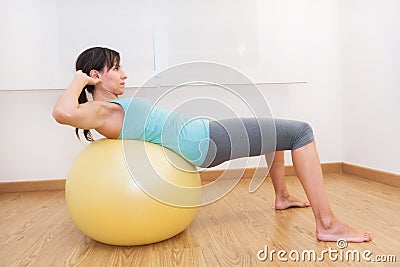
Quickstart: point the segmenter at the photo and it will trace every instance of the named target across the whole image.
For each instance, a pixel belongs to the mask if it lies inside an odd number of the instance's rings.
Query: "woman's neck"
[[[93,93],[93,100],[96,101],[102,101],[118,99],[118,96],[108,91],[102,90],[97,90],[95,89]]]

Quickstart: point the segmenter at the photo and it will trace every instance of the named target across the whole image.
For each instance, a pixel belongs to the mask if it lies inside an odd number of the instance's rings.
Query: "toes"
[[[372,240],[372,236],[371,233],[367,232],[365,233],[364,234],[364,241],[366,241],[367,242]]]
[[[310,206],[310,204],[305,202],[297,202],[299,203],[295,203],[300,207],[306,207]]]
[[[305,202],[301,202],[301,204],[299,206],[301,205],[301,207],[309,207],[310,205],[310,204]]]

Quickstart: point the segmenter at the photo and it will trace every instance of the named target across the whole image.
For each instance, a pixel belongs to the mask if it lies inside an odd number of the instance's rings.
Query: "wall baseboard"
[[[358,176],[367,179],[385,184],[397,187],[400,187],[400,175],[398,174],[382,171],[369,168],[356,165],[347,163],[342,163],[342,173]]]
[[[257,168],[253,167],[254,168],[238,169],[231,169],[227,170],[225,175],[235,177],[239,176],[243,179],[248,179],[252,178]],[[333,162],[331,163],[322,163],[321,166],[323,173],[342,173],[342,162]],[[222,175],[225,170],[206,170],[201,173],[201,177],[203,181],[213,181]],[[287,165],[285,168],[285,176],[295,176],[296,174],[293,166]]]
[[[58,190],[62,190],[66,187],[65,186],[66,179],[56,179],[52,180],[44,180],[26,181],[4,182],[0,182],[0,193],[5,193],[24,192],[37,191]]]
[[[363,178],[393,186],[400,187],[400,175],[368,168],[346,163],[338,162],[331,163],[322,163],[321,166],[324,174],[333,173],[341,173],[353,175]],[[8,193],[23,192],[36,191],[57,190],[61,190],[65,189],[65,179],[58,179],[56,180],[44,180],[26,181],[4,182],[0,182],[0,193]],[[244,169],[232,169],[226,170],[225,177],[236,177],[240,176],[243,179],[248,179],[252,178],[256,168],[248,168]],[[225,170],[206,170],[200,173],[201,178],[205,183],[210,182],[215,180],[223,174]],[[285,166],[285,174],[288,176],[292,176],[296,175],[293,166]]]

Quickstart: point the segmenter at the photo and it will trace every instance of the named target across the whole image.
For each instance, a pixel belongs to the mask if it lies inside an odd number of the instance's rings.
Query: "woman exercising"
[[[166,111],[152,106],[151,102],[143,98],[124,99],[118,97],[124,93],[125,81],[128,77],[121,67],[119,53],[107,48],[96,47],[85,50],[77,59],[75,76],[70,86],[61,94],[54,107],[53,116],[57,122],[75,127],[78,138],[78,129],[84,129],[84,136],[89,141],[94,141],[89,129],[93,129],[107,138],[112,139],[136,139],[155,143],[171,149],[180,154],[189,161],[200,167],[211,167],[232,159],[248,156],[267,155],[271,152],[271,146],[262,142],[264,138],[269,138],[267,129],[271,124],[271,119],[228,119],[216,121],[204,119],[191,120],[179,113]],[[316,236],[319,241],[336,241],[341,238],[351,242],[365,242],[371,240],[371,234],[367,232],[361,232],[341,222],[336,218],[331,209],[325,192],[322,171],[311,127],[307,123],[296,121],[274,119],[276,134],[275,156],[271,165],[270,172],[276,196],[275,201],[275,209],[286,209],[290,207],[306,207],[310,205],[290,195],[287,190],[284,178],[284,150],[291,150],[294,167],[309,200],[312,208],[316,223]],[[248,136],[248,146],[243,146],[243,134]],[[88,101],[86,91],[92,95],[94,101]]]

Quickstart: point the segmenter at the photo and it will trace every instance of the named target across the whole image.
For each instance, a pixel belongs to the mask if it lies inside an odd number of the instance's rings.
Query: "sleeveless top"
[[[125,113],[124,122],[118,139],[130,139],[141,140],[157,144],[170,149],[179,154],[194,165],[199,166],[203,163],[207,154],[209,139],[209,122],[207,119],[199,118],[192,119],[178,112],[172,112],[155,107],[152,102],[144,98],[136,97],[131,98],[122,98],[107,101],[121,105]]]

